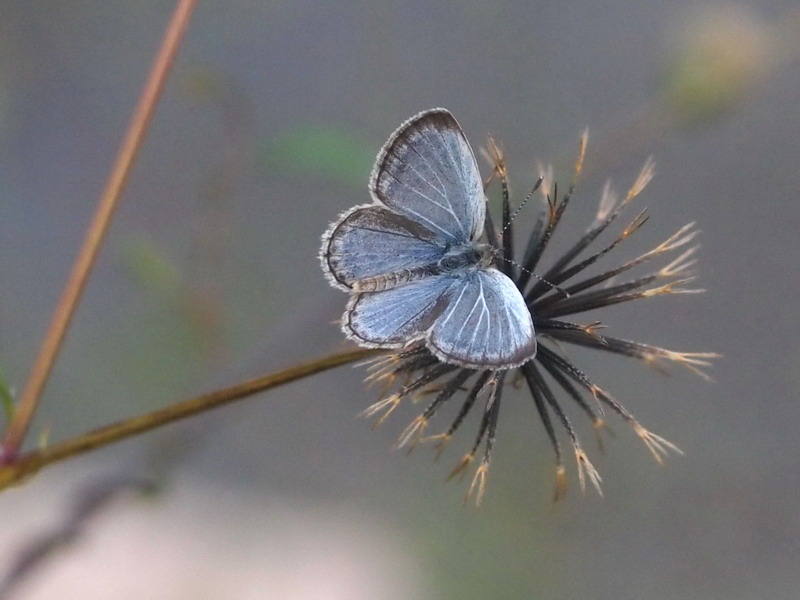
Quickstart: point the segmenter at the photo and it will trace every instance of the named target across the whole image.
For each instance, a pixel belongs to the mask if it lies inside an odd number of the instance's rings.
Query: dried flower
[[[587,277],[586,271],[648,221],[644,211],[635,216],[610,244],[580,259],[593,242],[612,225],[652,179],[655,164],[649,159],[624,197],[618,197],[607,184],[603,192],[596,218],[582,236],[539,277],[533,276],[572,197],[582,166],[588,136],[583,134],[572,183],[559,201],[557,186],[542,176],[525,201],[541,188],[548,204],[529,236],[520,262],[514,262],[514,229],[506,167],[502,153],[490,137],[488,155],[495,169],[484,185],[499,181],[502,195],[502,228],[496,229],[488,212],[484,232],[489,243],[499,250],[496,266],[515,282],[531,310],[539,348],[534,358],[516,369],[497,371],[468,369],[440,361],[421,343],[371,359],[368,381],[384,385],[381,398],[361,414],[377,418],[376,425],[383,423],[402,401],[433,393],[433,400],[404,430],[395,445],[411,450],[421,441],[435,441],[438,456],[476,404],[482,404],[483,412],[475,442],[450,474],[450,478],[464,476],[483,444],[483,453],[464,502],[474,495],[477,505],[483,499],[505,383],[521,380],[528,387],[556,456],[556,501],[566,493],[566,471],[554,420],[566,431],[576,462],[582,491],[587,480],[601,493],[601,477],[590,461],[563,407],[563,399],[574,401],[598,430],[604,427],[604,409],[610,409],[629,424],[660,464],[670,452],[682,453],[674,444],[643,427],[621,403],[569,360],[561,350],[560,345],[575,345],[632,357],[658,369],[677,363],[708,379],[702,368],[709,366],[714,353],[679,352],[607,335],[600,321],[583,324],[567,320],[568,316],[625,302],[664,295],[697,293],[703,290],[686,287],[695,278],[690,274],[697,246],[689,246],[698,232],[690,222],[646,253],[620,265]],[[462,405],[451,425],[441,433],[426,436],[429,424],[442,407],[460,396]],[[667,264],[647,274],[619,282],[616,278],[637,266],[667,255],[674,257]]]

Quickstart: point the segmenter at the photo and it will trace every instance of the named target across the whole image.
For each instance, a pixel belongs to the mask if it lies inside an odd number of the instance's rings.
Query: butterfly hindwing
[[[438,318],[428,337],[428,347],[441,360],[470,368],[507,368],[522,364],[536,353],[536,341],[531,315],[519,290],[509,278],[495,269],[474,269],[459,280],[458,285],[450,290],[449,304]]]
[[[399,347],[411,341],[424,338],[446,307],[453,287],[458,281],[448,276],[437,276],[421,280],[402,286],[378,292],[363,293],[352,297],[342,320],[342,328],[346,335],[363,345],[382,347]]]

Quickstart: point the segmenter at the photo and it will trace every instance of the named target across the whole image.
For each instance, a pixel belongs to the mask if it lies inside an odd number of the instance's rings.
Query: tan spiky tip
[[[474,493],[475,495],[475,506],[480,508],[485,491],[488,474],[489,464],[486,460],[482,460],[474,475],[469,488],[464,498],[464,506],[468,503]]]
[[[419,415],[411,422],[401,434],[395,444],[395,448],[401,448],[408,445],[407,454],[410,454],[421,440],[428,421],[423,415]]]
[[[366,389],[373,389],[377,386],[380,386],[380,391],[378,395],[379,398],[386,398],[391,390],[395,386],[398,377],[396,373],[393,372],[384,374],[377,378],[371,380],[367,379]]]
[[[605,343],[598,331],[604,329],[608,327],[599,321],[597,321],[581,326],[582,331],[591,337],[602,343]]]
[[[684,455],[683,451],[670,441],[646,429],[638,422],[632,421],[632,426],[635,432],[644,443],[655,459],[660,465],[664,465],[664,460],[672,453]]]
[[[489,134],[488,139],[488,148],[481,151],[489,162],[493,170],[493,176],[497,176],[503,179],[507,179],[507,171],[504,154],[502,150],[493,137]]]
[[[697,259],[691,258],[700,246],[695,246],[685,251],[671,262],[660,269],[657,273],[658,278],[671,278],[688,275],[692,267],[697,263]]]
[[[383,396],[396,383],[398,368],[401,362],[397,355],[391,354],[389,355],[381,355],[368,359],[357,364],[358,368],[365,365],[369,374],[364,380],[368,388],[370,388],[379,383],[383,383]]]
[[[634,233],[646,223],[649,218],[646,209],[642,211],[629,223],[618,237],[620,241],[630,236]]]
[[[589,130],[588,127],[581,133],[579,140],[579,151],[574,170],[572,183],[573,187],[577,182],[582,172],[589,138]]]
[[[360,417],[368,418],[383,412],[383,413],[374,424],[373,428],[380,426],[398,406],[402,398],[402,397],[399,393],[395,393],[371,405],[359,414]]]
[[[550,163],[545,165],[541,163],[536,163],[536,170],[542,182],[538,189],[539,192],[544,200],[548,200],[550,191],[551,192],[554,181],[554,166]]]
[[[703,378],[709,381],[713,381],[712,377],[701,369],[704,367],[712,367],[711,359],[717,359],[721,357],[721,354],[710,352],[679,352],[666,350],[664,358],[673,362],[681,365]]]
[[[661,295],[697,294],[701,293],[705,293],[706,290],[702,288],[689,288],[679,287],[685,284],[690,283],[696,279],[695,277],[686,277],[684,278],[669,282],[664,285],[642,291],[640,295],[643,298],[655,297]]]
[[[647,364],[665,372],[668,371],[664,368],[659,368],[661,362],[668,361],[680,365],[686,368],[697,375],[709,381],[713,381],[713,378],[702,369],[712,367],[711,360],[720,358],[723,355],[712,352],[684,352],[674,351],[659,347],[640,344],[640,357]]]
[[[619,197],[612,187],[610,180],[606,180],[602,191],[597,213],[595,219],[594,226],[606,220],[619,203]]]
[[[578,471],[579,483],[582,493],[585,494],[586,484],[587,479],[593,485],[599,496],[603,495],[601,486],[602,480],[598,472],[589,460],[586,454],[580,447],[575,446],[575,455]]]
[[[655,173],[655,162],[653,157],[649,157],[642,168],[633,184],[628,191],[624,200],[623,199],[623,204],[627,204],[642,192],[651,181]]]
[[[656,247],[654,250],[660,253],[671,251],[676,249],[692,241],[701,231],[693,228],[696,226],[694,222],[690,222],[682,227]]]
[[[462,457],[462,458],[446,479],[446,481],[449,481],[456,477],[461,481],[465,474],[467,469],[474,459],[474,453],[468,453]]]
[[[401,362],[398,354],[378,354],[378,355],[365,359],[359,362],[355,363],[354,367],[365,367],[371,371],[377,367],[387,363],[394,365],[398,364]]]

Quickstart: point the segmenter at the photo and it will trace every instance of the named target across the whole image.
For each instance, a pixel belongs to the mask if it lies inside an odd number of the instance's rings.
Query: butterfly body
[[[471,269],[488,267],[494,259],[494,253],[490,246],[483,244],[469,244],[450,249],[437,262],[410,268],[404,268],[399,271],[363,279],[353,283],[352,290],[356,292],[373,292],[386,290],[429,277],[440,275],[449,275],[453,277],[459,277],[464,275]]]
[[[480,175],[471,149],[458,123],[446,109],[435,109],[413,116],[391,136],[379,154],[369,185],[374,204],[358,206],[342,214],[323,236],[320,260],[331,284],[352,294],[341,323],[347,337],[366,347],[398,348],[421,340],[442,361],[469,368],[505,369],[520,365],[535,356],[536,342],[530,313],[513,281],[492,266],[497,251],[479,240],[483,232],[486,206]]]

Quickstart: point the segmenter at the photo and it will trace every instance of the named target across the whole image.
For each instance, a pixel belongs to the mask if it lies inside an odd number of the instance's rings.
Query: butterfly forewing
[[[323,237],[321,259],[333,282],[350,290],[358,281],[398,273],[423,265],[436,263],[444,254],[444,243],[441,238],[409,218],[377,205],[369,205],[354,208],[343,215]]]
[[[455,118],[445,109],[434,109],[419,114],[402,125],[392,136],[379,154],[373,173],[370,187],[377,200],[393,210],[414,220],[451,243],[463,243],[477,238],[482,230],[485,216],[485,203],[480,175],[472,150]]]

